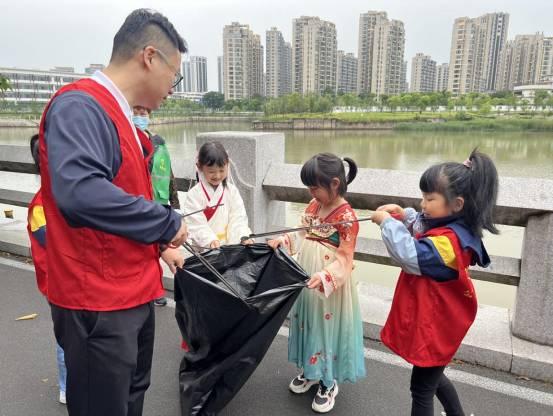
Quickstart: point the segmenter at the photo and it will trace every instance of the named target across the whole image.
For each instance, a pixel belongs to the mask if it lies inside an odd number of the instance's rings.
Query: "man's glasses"
[[[180,72],[180,71],[174,69],[172,65],[170,63],[167,57],[163,52],[158,49],[154,49],[156,53],[160,54],[159,55],[170,69],[171,69],[175,72],[173,81],[172,88],[174,88],[182,81],[183,77],[183,76]]]

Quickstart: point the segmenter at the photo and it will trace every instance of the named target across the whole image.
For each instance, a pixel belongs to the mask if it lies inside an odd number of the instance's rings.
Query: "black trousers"
[[[412,405],[411,416],[434,416],[434,401],[433,403],[434,394],[438,398],[444,408],[447,416],[465,416],[455,388],[448,378],[444,374],[445,367],[420,367],[414,366],[412,371],[411,382]]]
[[[155,314],[152,302],[127,310],[100,312],[66,309],[51,304],[51,312],[57,341],[64,350],[67,370],[67,408],[70,416],[140,416],[142,412],[145,392],[149,386],[154,343],[155,323]]]

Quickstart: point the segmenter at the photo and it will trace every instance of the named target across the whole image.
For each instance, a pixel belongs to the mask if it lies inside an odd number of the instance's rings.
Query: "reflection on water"
[[[353,158],[361,167],[387,169],[422,171],[431,164],[447,160],[464,161],[473,148],[478,147],[493,158],[501,175],[509,176],[539,177],[553,179],[553,133],[539,133],[517,132],[502,133],[492,132],[479,132],[461,133],[377,131],[286,131],[286,162],[291,163],[301,163],[317,152],[328,151]],[[235,130],[250,131],[250,123],[234,122],[232,123],[197,123],[156,125],[152,126],[152,130],[164,137],[172,153],[188,155],[195,153],[195,137],[199,132]],[[8,128],[0,128],[0,144],[14,144],[27,145],[29,137],[34,133],[36,129]]]
[[[490,155],[496,163],[500,174],[511,176],[539,177],[553,179],[553,133],[492,133],[488,132],[454,133],[377,131],[366,132],[348,131],[295,131],[286,134],[286,160],[291,163],[301,163],[318,151],[324,150],[353,158],[361,167],[385,169],[422,171],[431,164],[446,161],[464,161],[475,147]]]
[[[508,133],[484,132],[457,133],[374,131],[286,131],[286,162],[291,163],[302,163],[317,152],[328,151],[353,158],[360,167],[420,171],[432,164],[447,160],[464,161],[473,148],[478,147],[493,158],[501,175],[510,176],[536,177],[553,179],[553,133],[512,132]],[[160,125],[152,126],[152,130],[164,137],[172,154],[192,158],[195,153],[195,136],[201,132],[233,130],[250,130],[250,124],[242,122],[227,123],[199,123]],[[520,257],[523,229],[516,227],[501,227],[501,236],[486,236],[485,241],[491,254]],[[512,306],[517,288],[475,281],[480,300],[485,303],[508,307]],[[394,286],[398,272],[396,268],[358,262],[355,275],[358,279],[388,286]],[[0,129],[0,144],[10,144],[27,145],[29,138],[36,129],[5,129]],[[300,204],[287,204],[287,224],[294,225],[304,206]],[[362,224],[360,236],[379,239],[379,229],[371,224]],[[10,176],[0,174],[3,188],[17,186]],[[360,211],[359,217],[368,213]]]

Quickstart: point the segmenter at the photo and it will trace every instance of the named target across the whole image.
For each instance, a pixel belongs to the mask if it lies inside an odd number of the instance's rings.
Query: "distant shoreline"
[[[386,130],[409,131],[447,131],[456,132],[485,130],[490,131],[522,131],[553,132],[553,116],[524,114],[490,115],[484,116],[476,114],[466,115],[466,119],[460,119],[456,113],[412,113],[399,112],[395,113],[329,113],[291,114],[263,117],[252,115],[199,115],[168,117],[151,117],[150,125],[198,123],[251,123],[252,129],[258,131],[300,130],[350,130],[365,131]],[[39,128],[40,118],[0,118],[0,128],[20,128],[35,129]]]
[[[252,122],[252,128],[257,131],[290,130],[368,130],[431,131],[453,131],[457,132],[482,130],[497,131],[553,131],[553,116],[518,114],[484,116],[477,114],[465,114],[461,117],[460,113],[395,113],[325,113],[276,115]]]
[[[250,122],[259,117],[256,116],[226,116],[206,115],[204,116],[194,116],[172,117],[152,117],[150,124],[154,125],[188,123],[202,122],[219,123]],[[40,123],[40,118],[37,118],[32,119],[4,118],[0,118],[0,128],[38,128]]]

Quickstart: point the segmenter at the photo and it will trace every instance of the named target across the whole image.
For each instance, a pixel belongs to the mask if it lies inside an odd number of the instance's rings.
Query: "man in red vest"
[[[148,166],[153,148],[146,135],[135,128],[131,120],[133,107],[138,105],[155,110],[180,81],[181,54],[186,52],[186,44],[166,17],[152,10],[139,9],[130,14],[115,36],[110,63],[104,71],[60,89],[46,107],[40,125],[40,157],[43,204],[48,226],[46,253],[48,275],[46,293],[50,304],[57,342],[64,348],[67,368],[67,402],[70,415],[136,416],[142,414],[144,395],[149,385],[154,339],[155,316],[152,301],[163,295],[159,254],[173,267],[184,264],[178,250],[161,248],[181,245],[187,237],[187,229],[179,214],[170,208],[152,201],[152,188]]]

